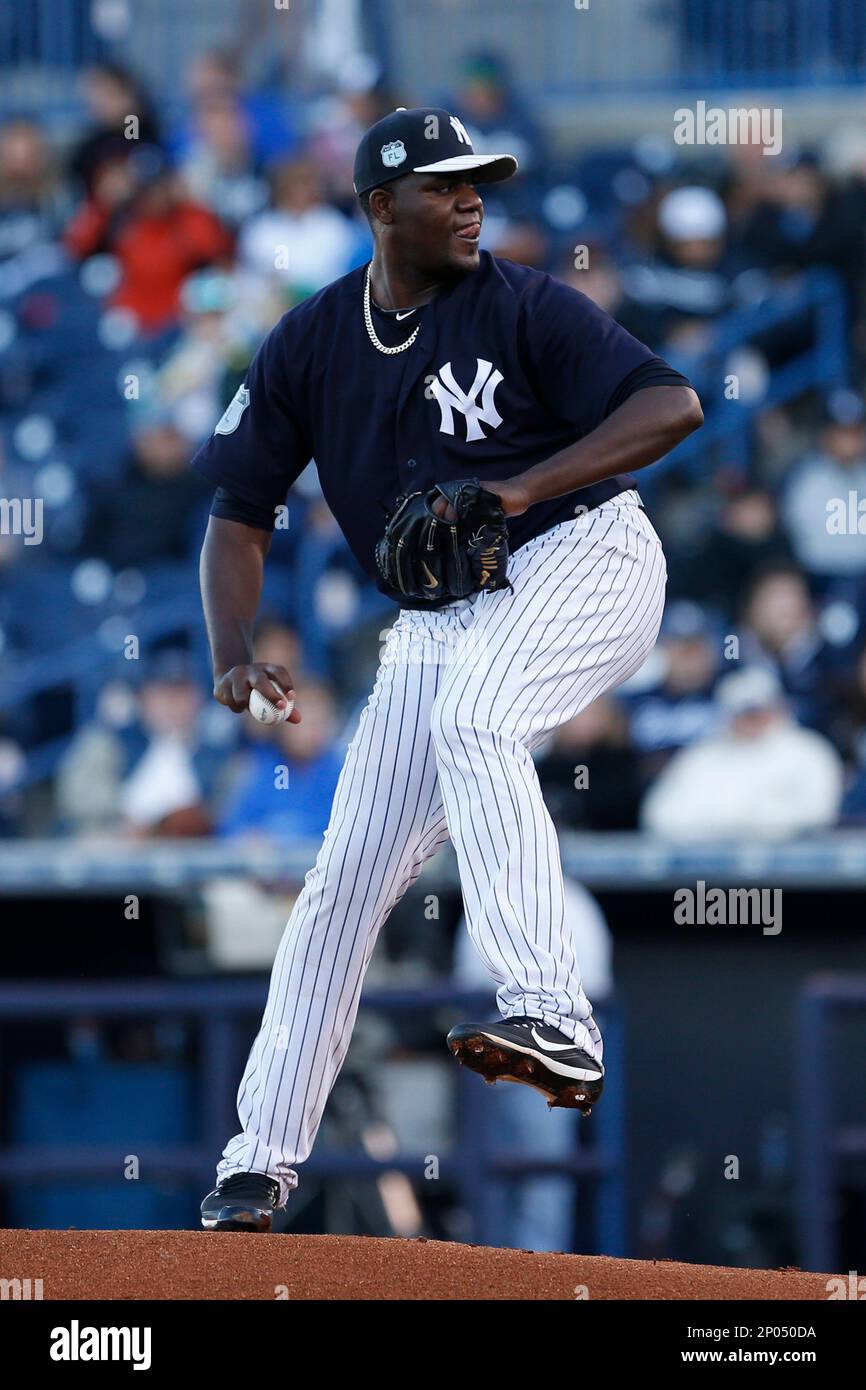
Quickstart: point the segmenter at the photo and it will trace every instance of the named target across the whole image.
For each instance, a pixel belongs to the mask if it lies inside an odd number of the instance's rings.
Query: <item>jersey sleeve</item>
[[[573,427],[578,438],[596,428],[609,412],[618,389],[636,369],[656,359],[651,349],[634,337],[584,294],[545,274],[523,294],[522,354],[537,396],[554,415]]]
[[[285,501],[286,494],[310,460],[312,452],[307,425],[298,402],[302,387],[300,369],[291,367],[289,336],[283,319],[273,329],[254,356],[244,380],[211,435],[193,458],[193,467],[215,485],[225,489],[252,506],[272,511]]]

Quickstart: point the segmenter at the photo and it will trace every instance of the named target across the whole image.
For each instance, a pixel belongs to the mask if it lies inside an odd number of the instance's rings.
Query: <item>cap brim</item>
[[[411,172],[418,173],[440,173],[474,171],[480,175],[480,181],[489,182],[503,181],[513,176],[518,167],[518,160],[512,155],[486,155],[475,154],[452,157],[422,166],[415,166]]]

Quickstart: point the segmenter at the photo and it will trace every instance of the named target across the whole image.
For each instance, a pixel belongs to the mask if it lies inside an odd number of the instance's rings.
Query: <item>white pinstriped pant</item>
[[[585,993],[565,917],[557,836],[541,794],[532,751],[548,734],[639,668],[656,641],[663,607],[666,570],[661,545],[633,490],[613,498],[580,518],[561,523],[518,549],[508,563],[513,589],[481,594],[434,612],[402,610],[386,641],[376,681],[345,759],[322,847],[291,913],[275,959],[262,1025],[252,1047],[237,1099],[242,1132],[229,1141],[216,1171],[220,1179],[236,1171],[264,1171],[280,1181],[283,1200],[298,1181],[292,1166],[308,1158],[328,1096],[348,1049],[365,971],[380,929],[428,859],[450,837],[455,847],[469,932],[496,985],[501,1015],[532,1015],[556,1027],[600,1061],[603,1044]]]

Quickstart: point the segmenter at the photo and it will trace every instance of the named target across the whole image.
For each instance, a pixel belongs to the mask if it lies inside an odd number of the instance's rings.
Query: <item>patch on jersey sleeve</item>
[[[234,432],[239,426],[243,413],[250,404],[250,391],[245,385],[241,385],[219,421],[215,427],[214,434],[228,435]]]

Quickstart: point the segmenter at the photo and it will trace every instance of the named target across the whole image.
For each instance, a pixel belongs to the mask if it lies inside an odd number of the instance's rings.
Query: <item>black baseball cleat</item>
[[[215,1189],[206,1196],[201,1205],[201,1220],[203,1228],[210,1230],[246,1232],[268,1232],[271,1228],[273,1215],[279,1208],[280,1187],[276,1180],[260,1173],[245,1172],[233,1174],[220,1181]]]
[[[547,1096],[549,1107],[576,1108],[587,1116],[603,1089],[604,1068],[557,1030],[529,1017],[514,1017],[495,1023],[458,1025],[449,1032],[447,1042],[450,1050],[460,1063],[479,1073],[490,1084],[504,1080],[533,1086]]]

